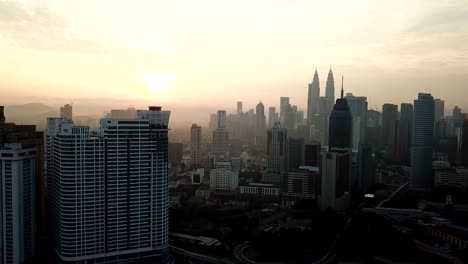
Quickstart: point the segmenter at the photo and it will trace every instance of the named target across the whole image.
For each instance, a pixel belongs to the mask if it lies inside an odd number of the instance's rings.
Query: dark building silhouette
[[[356,189],[361,192],[366,192],[371,185],[375,183],[375,176],[376,168],[375,163],[372,156],[372,145],[366,144],[361,144],[359,147],[357,161],[358,159],[357,180],[353,184]]]
[[[168,144],[168,152],[169,162],[170,162],[172,167],[176,167],[180,165],[181,165],[183,153],[183,144],[181,143],[174,142]]]
[[[463,123],[462,131],[461,148],[460,154],[461,160],[462,165],[467,166],[468,166],[468,117],[465,117]]]
[[[436,153],[442,153],[447,154],[448,158],[448,160],[451,164],[455,164],[457,161],[458,140],[458,137],[454,136],[450,136],[452,137],[441,137],[436,139],[435,150]]]
[[[305,152],[304,149],[305,145],[304,140],[303,138],[296,138],[290,137],[288,142],[289,146],[288,150],[289,152],[288,158],[289,160],[289,166],[288,166],[290,173],[299,169],[299,167],[304,165],[304,156]]]
[[[5,124],[4,108],[4,106],[0,106],[0,124]]]
[[[329,149],[331,150],[334,148],[352,148],[352,133],[353,127],[352,120],[352,116],[347,100],[343,98],[344,89],[342,84],[341,98],[337,100],[329,119]]]
[[[307,125],[310,126],[313,124],[313,119],[319,112],[320,89],[320,86],[319,77],[316,69],[314,74],[312,83],[309,84],[308,89],[308,94],[307,115]]]
[[[391,129],[391,128],[393,124],[398,118],[398,106],[393,104],[385,104],[383,105],[382,114],[382,145],[387,146],[391,141],[390,137]]]
[[[306,144],[304,148],[304,165],[306,166],[310,166],[319,167],[321,162],[320,159],[321,145],[319,144]]]
[[[409,157],[410,143],[409,138],[411,133],[408,120],[396,120],[390,128],[391,130],[389,135],[390,139],[389,144],[387,150],[387,158],[396,162],[401,163],[405,163],[405,164],[409,163]]]

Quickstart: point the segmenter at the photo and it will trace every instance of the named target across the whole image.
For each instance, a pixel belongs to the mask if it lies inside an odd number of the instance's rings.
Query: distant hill
[[[59,110],[43,104],[39,103],[29,103],[27,104],[17,105],[13,105],[5,106],[5,113],[6,121],[19,124],[29,124],[36,125],[38,130],[42,130],[45,129],[46,121],[46,117],[52,117],[59,116]]]

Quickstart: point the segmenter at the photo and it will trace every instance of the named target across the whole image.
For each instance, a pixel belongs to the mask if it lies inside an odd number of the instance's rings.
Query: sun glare
[[[160,72],[148,72],[143,74],[143,75],[139,80],[139,82],[144,84],[146,85],[148,90],[154,92],[167,92],[173,88],[173,83],[175,79],[175,77],[173,74]]]

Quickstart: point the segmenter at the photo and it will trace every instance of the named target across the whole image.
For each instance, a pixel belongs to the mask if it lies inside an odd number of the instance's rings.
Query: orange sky
[[[398,103],[412,101],[419,92],[431,92],[435,97],[445,99],[447,108],[456,105],[468,107],[468,6],[465,1],[377,1],[373,0],[353,1],[267,0],[132,1],[94,0],[67,1],[57,0],[23,2],[7,0],[0,3],[0,93],[6,96],[23,96],[77,98],[104,97],[122,99],[148,99],[163,103],[191,105],[212,105],[219,108],[234,107],[236,100],[244,101],[247,108],[252,108],[261,99],[266,106],[278,106],[280,96],[290,96],[293,103],[305,108],[308,85],[317,66],[320,76],[323,95],[327,71],[332,65],[336,79],[345,74],[345,91],[367,96],[371,108],[380,108],[384,102]],[[0,98],[0,104],[9,104]]]

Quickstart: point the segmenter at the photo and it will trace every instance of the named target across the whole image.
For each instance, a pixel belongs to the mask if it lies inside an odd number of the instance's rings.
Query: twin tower
[[[316,114],[324,114],[328,115],[332,111],[335,101],[335,91],[334,78],[333,73],[331,67],[330,69],[327,78],[325,90],[325,97],[320,97],[320,84],[319,77],[316,69],[312,83],[309,84],[308,91],[307,115],[307,119],[308,125],[312,125],[313,120]]]

